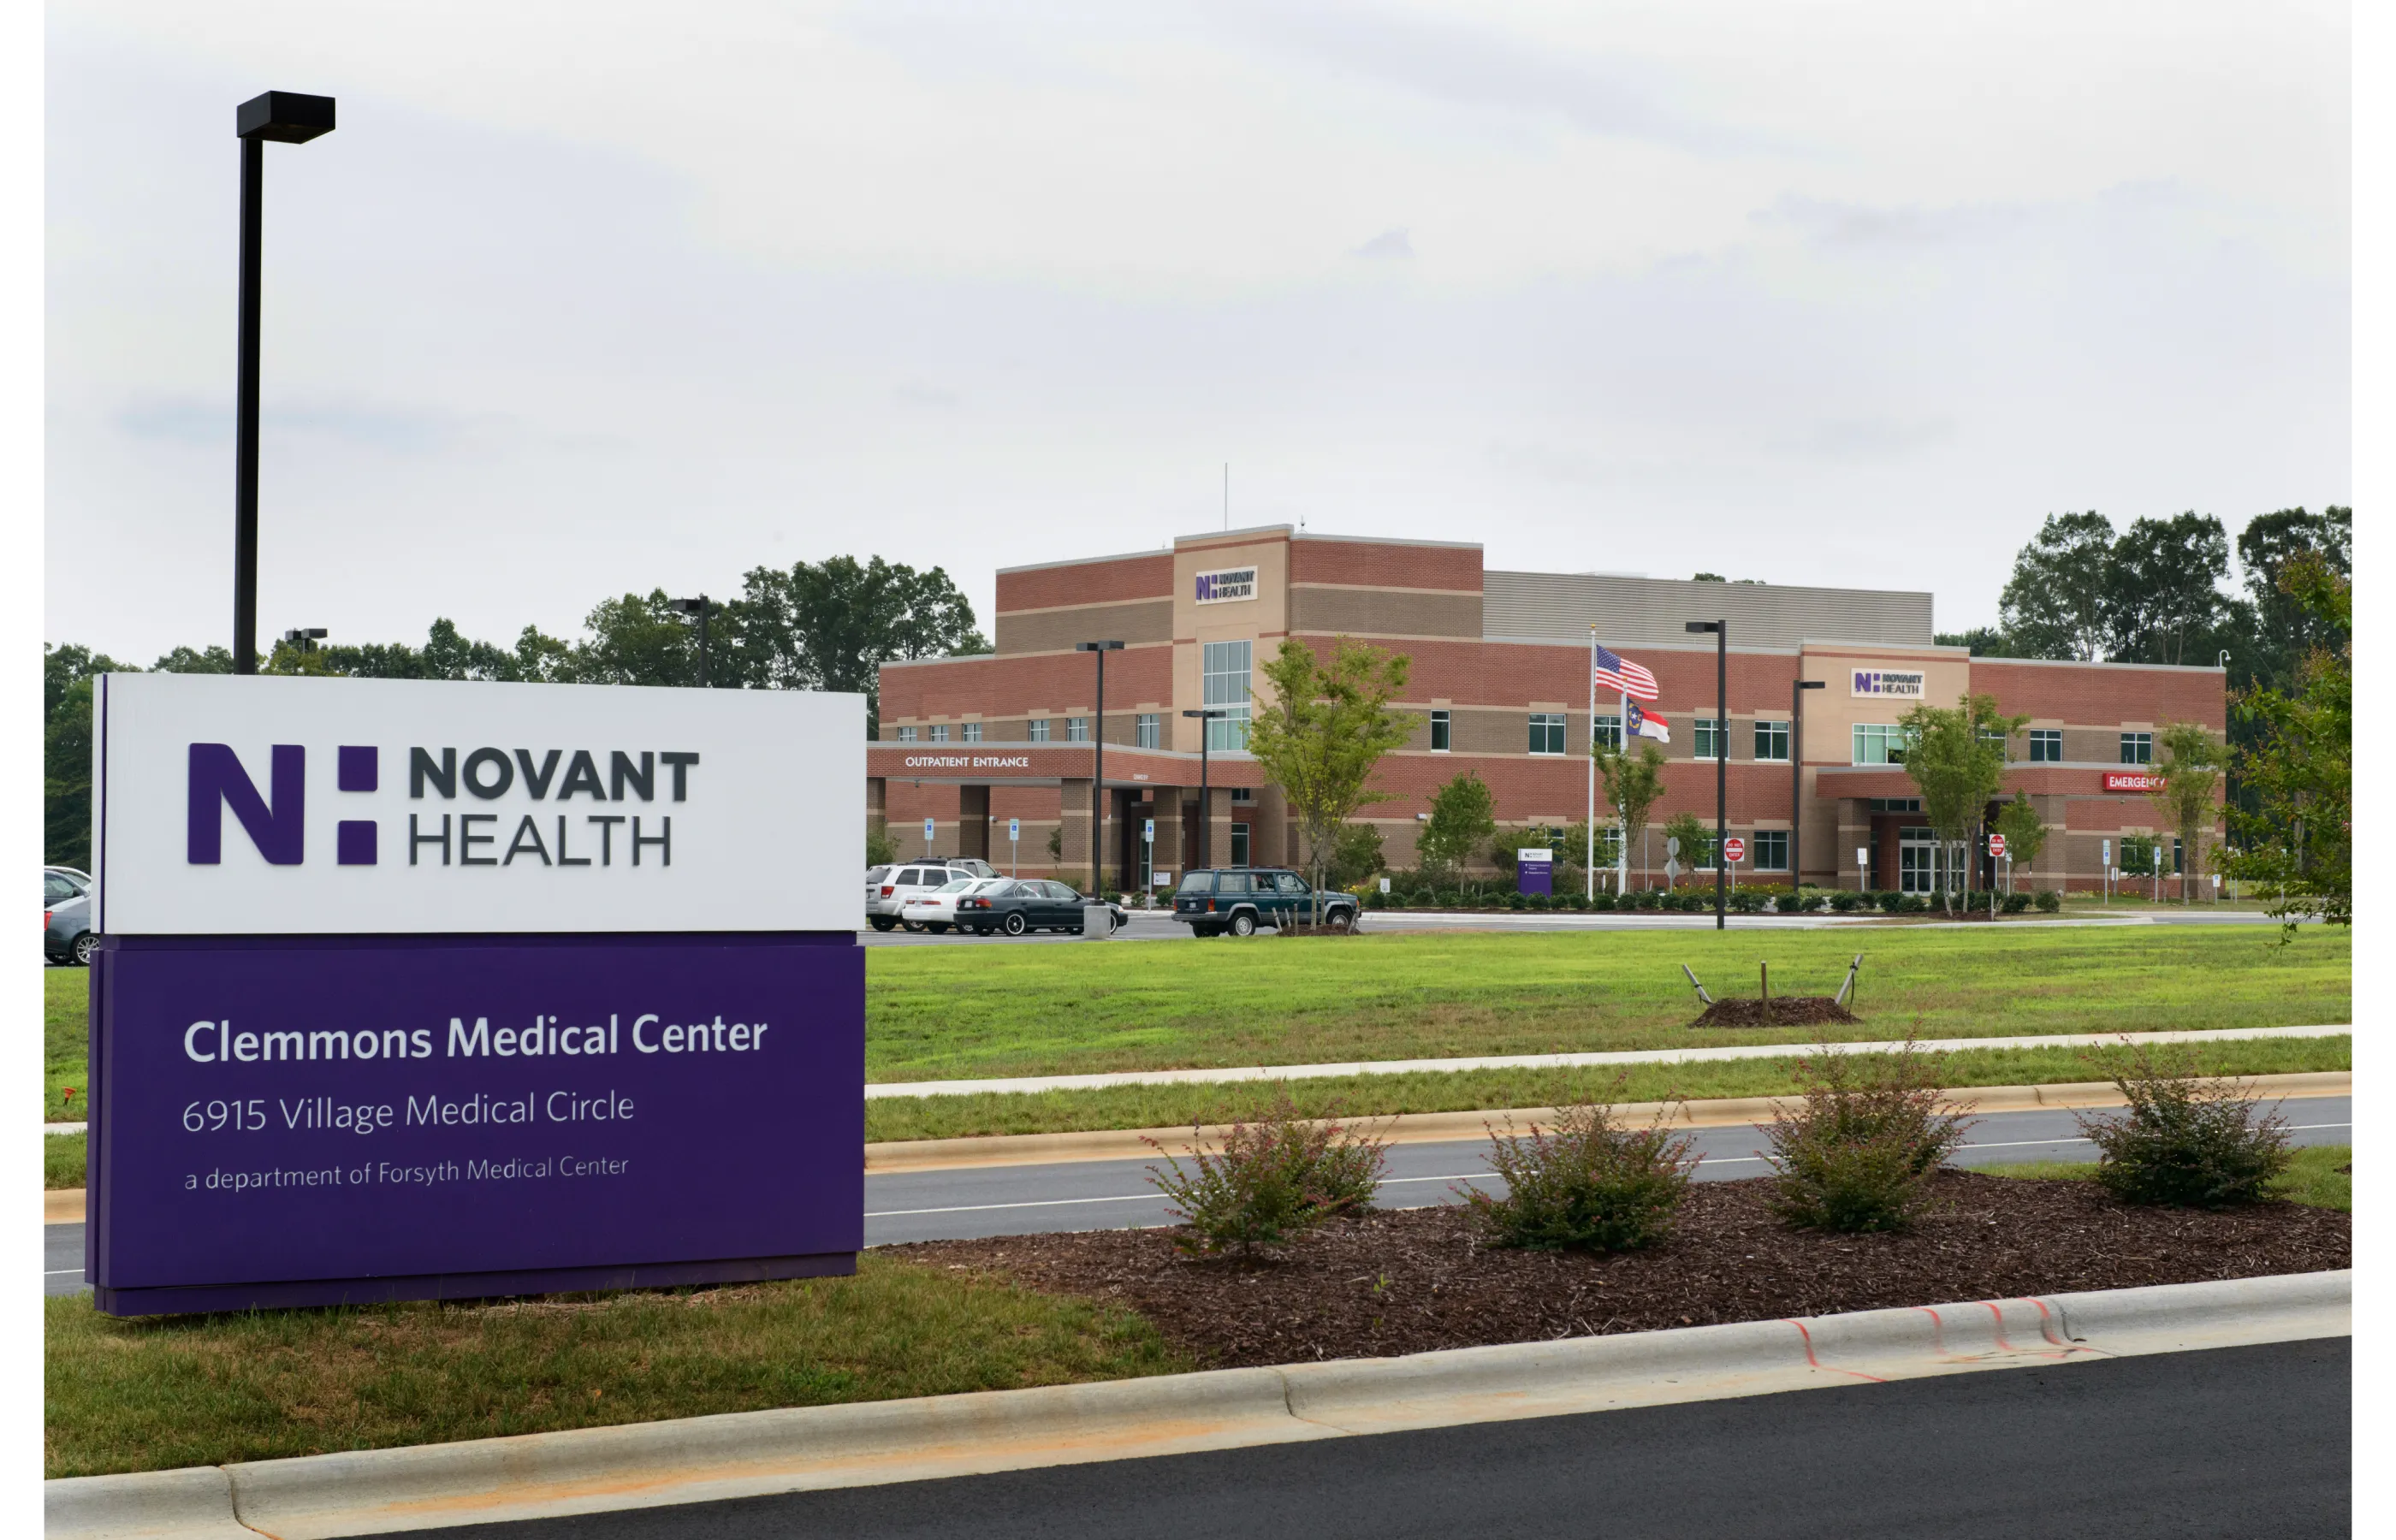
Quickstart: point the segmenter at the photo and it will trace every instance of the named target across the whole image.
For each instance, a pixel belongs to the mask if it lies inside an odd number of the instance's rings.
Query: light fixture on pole
[[[1122,650],[1125,644],[1121,640],[1076,642],[1074,650],[1097,655],[1097,692],[1092,740],[1094,755],[1092,805],[1092,896],[1102,899],[1101,876],[1104,827],[1103,746],[1104,690],[1104,657],[1109,651]]]
[[[239,105],[235,114],[241,158],[237,312],[236,450],[233,672],[257,673],[257,583],[260,352],[262,250],[263,143],[303,143],[335,129],[335,100],[329,98],[271,90]]]
[[[1792,897],[1802,883],[1802,775],[1803,757],[1802,704],[1804,691],[1825,689],[1825,682],[1799,679],[1792,682],[1792,703],[1790,756],[1792,770],[1792,790],[1790,863]]]
[[[314,643],[326,638],[329,633],[326,628],[297,628],[286,631],[281,637],[283,641],[293,645],[302,652],[314,651]]]
[[[1211,867],[1211,807],[1208,778],[1208,757],[1210,747],[1212,721],[1228,717],[1231,714],[1227,708],[1184,709],[1182,717],[1201,720],[1202,766],[1200,835],[1201,859],[1197,864],[1203,868]]]
[[[1723,852],[1726,835],[1726,773],[1728,743],[1726,700],[1726,650],[1727,624],[1725,620],[1685,622],[1684,631],[1691,633],[1711,633],[1717,636],[1718,691],[1714,737],[1717,769],[1717,827],[1714,851],[1715,886],[1715,918],[1718,931],[1725,927],[1725,863]]]
[[[713,605],[710,598],[702,593],[694,598],[670,600],[667,606],[674,613],[697,617],[699,638],[699,687],[710,687],[709,664],[709,635],[708,616]]]

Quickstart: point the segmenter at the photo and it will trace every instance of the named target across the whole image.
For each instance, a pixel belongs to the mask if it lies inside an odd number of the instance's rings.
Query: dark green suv
[[[1324,927],[1341,933],[1354,929],[1359,907],[1352,894],[1327,890],[1318,896],[1301,875],[1289,870],[1245,867],[1190,870],[1186,873],[1174,899],[1174,919],[1191,925],[1195,936],[1251,936],[1261,925],[1287,928],[1310,921],[1319,897]]]

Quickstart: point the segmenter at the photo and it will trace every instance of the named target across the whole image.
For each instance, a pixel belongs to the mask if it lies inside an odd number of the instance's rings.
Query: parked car
[[[1018,879],[985,887],[960,899],[957,923],[980,935],[998,933],[1014,936],[1050,930],[1081,935],[1083,910],[1093,902],[1068,884],[1049,879]],[[1126,923],[1123,907],[1111,901],[1107,905],[1111,936]]]
[[[996,875],[986,862],[961,858],[956,860],[921,861],[867,869],[866,918],[875,930],[887,932],[901,923],[908,897],[965,878],[987,878]]]
[[[936,888],[919,888],[904,896],[899,922],[911,929],[921,929],[935,934],[944,934],[960,920],[960,905],[971,901],[971,896],[1008,885],[1008,878],[959,877]]]
[[[45,954],[51,962],[87,966],[98,945],[99,936],[90,930],[89,898],[80,895],[45,911]]]
[[[1250,936],[1262,924],[1284,928],[1311,918],[1318,895],[1299,873],[1285,869],[1248,868],[1202,869],[1187,872],[1174,897],[1174,919],[1190,924],[1195,936]],[[1357,920],[1357,899],[1348,892],[1325,890],[1320,896],[1324,927],[1343,932],[1353,929]]]

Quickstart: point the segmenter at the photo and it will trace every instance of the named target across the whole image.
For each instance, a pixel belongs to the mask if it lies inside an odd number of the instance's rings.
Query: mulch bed
[[[1834,1023],[1854,1024],[1861,1020],[1831,997],[1777,996],[1768,1000],[1738,998],[1716,1000],[1700,1016],[1689,1024],[1692,1028],[1751,1028]]]
[[[1032,1288],[1126,1305],[1204,1363],[1232,1368],[1929,1304],[2341,1268],[2351,1265],[2349,1215],[2279,1201],[2219,1213],[2124,1206],[2087,1181],[2011,1179],[1950,1171],[1937,1177],[1932,1209],[1903,1235],[1844,1236],[1791,1231],[1767,1211],[1764,1180],[1692,1184],[1672,1239],[1648,1251],[1605,1256],[1487,1248],[1460,1205],[1372,1213],[1332,1223],[1275,1254],[1193,1259],[1176,1249],[1171,1229],[1121,1230],[919,1243],[887,1250],[926,1264],[1004,1273]]]

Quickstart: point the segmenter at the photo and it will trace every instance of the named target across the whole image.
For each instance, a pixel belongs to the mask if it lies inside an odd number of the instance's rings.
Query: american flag
[[[1593,644],[1594,681],[1602,692],[1609,692],[1634,699],[1652,702],[1659,697],[1659,688],[1655,676],[1641,665],[1619,657],[1602,645]]]

